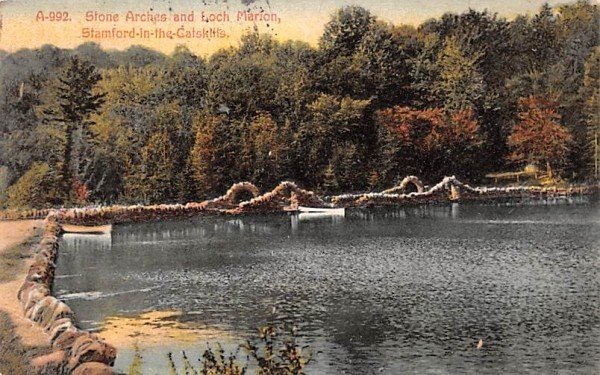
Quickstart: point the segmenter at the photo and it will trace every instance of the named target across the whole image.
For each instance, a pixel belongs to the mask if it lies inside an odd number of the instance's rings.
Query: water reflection
[[[458,203],[452,203],[451,208],[451,215],[453,219],[457,219],[459,217],[460,213],[460,204]]]
[[[62,237],[62,241],[68,246],[72,248],[76,248],[89,246],[93,246],[100,250],[110,250],[112,245],[112,238],[111,233],[95,234],[83,234],[65,233]]]

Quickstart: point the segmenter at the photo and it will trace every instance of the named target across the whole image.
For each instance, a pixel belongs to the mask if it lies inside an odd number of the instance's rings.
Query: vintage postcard
[[[595,0],[102,0],[0,0],[0,375],[203,374],[600,374],[600,4]]]

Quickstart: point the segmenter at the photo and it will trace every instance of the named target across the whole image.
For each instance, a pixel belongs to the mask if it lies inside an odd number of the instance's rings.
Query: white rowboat
[[[111,233],[112,229],[112,224],[107,225],[95,226],[81,226],[77,225],[63,224],[62,226],[62,230],[67,233],[86,234],[107,234]]]
[[[345,216],[345,208],[321,208],[307,207],[299,206],[298,209],[299,212],[303,213],[327,215]]]

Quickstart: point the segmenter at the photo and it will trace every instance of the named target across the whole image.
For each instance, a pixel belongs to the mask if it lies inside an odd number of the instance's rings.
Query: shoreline
[[[31,242],[37,237],[36,232],[44,225],[42,220],[25,220],[23,221],[8,221],[0,222],[0,258],[9,256],[13,259],[18,258],[12,265],[14,273],[7,279],[0,280],[0,311],[7,321],[1,328],[6,331],[7,335],[13,334],[14,343],[3,343],[0,338],[0,346],[8,345],[8,354],[22,356],[22,353],[13,353],[19,349],[24,349],[26,356],[21,363],[26,364],[33,356],[50,349],[50,339],[39,326],[35,325],[23,315],[21,304],[17,298],[17,292],[26,276],[29,267],[33,261],[31,255]]]
[[[262,194],[256,186],[249,182],[236,183],[222,196],[200,202],[144,205],[140,204],[128,205],[92,206],[50,209],[0,210],[0,221],[55,218],[59,224],[86,225],[92,226],[123,223],[157,221],[205,215],[220,215],[237,216],[249,214],[274,213],[286,213],[296,210],[300,206],[322,208],[351,208],[392,207],[431,205],[465,202],[498,202],[525,199],[563,198],[598,195],[600,191],[600,184],[572,185],[560,188],[539,186],[477,187],[461,182],[454,176],[447,177],[432,187],[424,186],[417,176],[407,176],[398,186],[379,192],[370,192],[323,197],[312,191],[300,188],[294,182],[286,181],[281,182],[272,190]],[[252,200],[239,201],[240,194],[252,194]],[[416,187],[417,192],[408,192],[406,188],[411,185]]]

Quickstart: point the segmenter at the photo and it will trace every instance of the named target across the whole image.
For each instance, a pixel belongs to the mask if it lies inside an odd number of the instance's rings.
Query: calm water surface
[[[210,341],[242,341],[267,322],[290,323],[298,327],[300,341],[318,351],[307,373],[314,374],[476,374],[599,374],[600,368],[600,207],[598,202],[580,201],[559,204],[477,205],[348,211],[345,218],[265,216],[235,218],[213,217],[173,222],[116,226],[111,237],[62,239],[55,290],[74,309],[83,328],[98,329],[105,317],[134,315],[153,310],[181,310],[180,322],[201,325],[223,333],[223,339],[212,337]],[[186,344],[165,346],[145,350],[146,373],[166,373],[166,351],[191,348]],[[125,372],[131,361],[131,349],[122,348],[116,368]],[[199,336],[196,354],[208,339]],[[485,342],[481,351],[474,348],[480,338]]]

